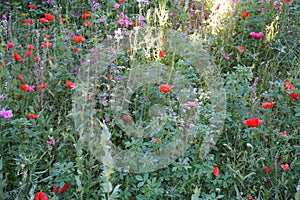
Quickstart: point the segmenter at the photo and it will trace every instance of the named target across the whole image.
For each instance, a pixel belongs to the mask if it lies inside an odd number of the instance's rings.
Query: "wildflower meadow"
[[[0,0],[0,156],[0,200],[79,200],[112,199],[131,200],[212,200],[216,199],[275,200],[300,200],[300,19],[300,1],[293,0],[104,0]]]

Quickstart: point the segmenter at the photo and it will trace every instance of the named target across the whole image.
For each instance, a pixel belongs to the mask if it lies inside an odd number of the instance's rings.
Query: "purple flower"
[[[50,139],[50,141],[46,141],[46,143],[52,146],[54,146],[56,142],[53,136],[52,136],[48,138]]]
[[[110,121],[110,119],[106,118],[105,118],[103,122],[105,123],[109,123]]]
[[[12,118],[13,114],[12,115],[12,110],[7,110],[7,112],[4,108],[0,111],[0,115],[3,117],[1,118],[8,119]]]
[[[99,21],[100,23],[104,23],[104,19],[100,18]]]
[[[49,5],[52,1],[53,0],[47,0],[47,2]]]
[[[240,1],[238,0],[231,0],[236,3]]]
[[[94,7],[97,8],[101,5],[97,2],[95,2]]]
[[[139,21],[144,21],[146,19],[142,16],[139,16]]]
[[[117,81],[120,81],[121,79],[121,78],[117,76],[118,77],[115,77],[116,82]]]
[[[1,94],[0,96],[0,100],[2,100],[4,98],[4,94]]]
[[[7,14],[2,14],[2,20],[7,20]]]
[[[107,102],[108,101],[106,97],[104,97],[100,100],[103,102]]]

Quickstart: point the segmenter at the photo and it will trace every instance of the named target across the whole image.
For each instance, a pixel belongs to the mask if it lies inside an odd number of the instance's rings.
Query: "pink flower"
[[[144,21],[146,19],[142,16],[139,16],[138,20],[139,18],[139,21]]]
[[[257,33],[253,32],[250,33],[250,34],[252,38],[257,39],[259,39],[263,37],[264,35],[264,33],[262,32]]]
[[[154,137],[150,139],[156,144],[158,144],[160,141],[160,139],[154,138]]]
[[[106,118],[102,121],[105,123],[109,123],[110,121],[110,119]]]
[[[224,55],[223,58],[225,60],[229,60],[230,58],[228,56]]]
[[[8,48],[13,48],[15,45],[16,44],[10,42],[4,45]]]
[[[289,169],[289,164],[281,164],[281,166],[280,166],[284,171],[288,171]]]
[[[29,92],[33,92],[35,87],[36,86],[29,86]]]
[[[288,137],[288,135],[287,131],[281,131],[280,134],[284,136]]]
[[[275,1],[274,4],[274,6],[280,6],[281,4],[281,2],[279,1]]]
[[[188,101],[187,106],[191,108],[197,107],[197,104],[194,102],[189,102]]]
[[[125,115],[122,117],[126,120],[131,120],[133,118],[129,115]]]
[[[114,6],[114,8],[119,9],[120,5],[121,4],[115,3]]]
[[[106,35],[106,38],[109,40],[113,39],[112,38],[112,36],[110,35]]]

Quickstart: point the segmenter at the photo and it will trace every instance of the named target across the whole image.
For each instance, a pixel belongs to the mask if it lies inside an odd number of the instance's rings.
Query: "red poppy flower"
[[[249,11],[244,11],[246,12],[243,12],[241,16],[242,18],[246,18],[250,13]]]
[[[263,103],[261,107],[267,109],[273,107],[275,104],[275,102],[266,102],[264,103]]]
[[[44,14],[46,20],[51,21],[53,21],[55,18],[53,15],[49,14]]]
[[[30,91],[30,87],[26,84],[21,84],[20,87],[23,91]]]
[[[30,52],[25,52],[25,53],[29,58],[32,54],[32,52],[28,51]]]
[[[39,193],[36,193],[34,200],[48,200],[48,198],[46,194],[42,192],[37,192]]]
[[[239,46],[238,49],[239,52],[242,53],[244,52],[245,48],[244,46]]]
[[[21,56],[17,53],[14,53],[14,57],[16,61],[22,61],[23,60]]]
[[[284,87],[286,91],[289,91],[293,89],[294,88],[292,83],[288,82],[284,82]]]
[[[47,88],[47,84],[40,84],[38,87],[42,89],[43,89]]]
[[[42,46],[48,48],[52,46],[52,43],[46,42],[42,42]]]
[[[51,38],[51,36],[46,34],[45,33],[44,38],[49,39]]]
[[[36,62],[40,61],[39,60],[39,57],[35,57],[32,59]]]
[[[86,26],[91,27],[92,25],[90,22],[86,21],[85,21],[82,23]]]
[[[78,43],[83,41],[86,39],[84,37],[80,36],[73,36],[74,41]]]
[[[268,173],[272,170],[271,169],[270,167],[266,167],[264,170],[264,172]]]
[[[33,20],[31,19],[27,19],[29,20],[23,20],[24,25],[25,24],[29,24],[32,23]]]
[[[30,51],[34,50],[34,46],[30,44],[28,44],[27,47],[28,50]]]
[[[8,48],[13,48],[15,45],[16,44],[10,42],[4,45]]]
[[[63,24],[66,20],[65,18],[61,18],[60,20]]]
[[[21,74],[20,76],[19,74],[18,79],[21,81],[19,82],[24,82],[24,80]]]
[[[40,18],[38,19],[42,24],[43,22],[43,24],[48,22],[49,21],[45,18]]]
[[[37,119],[39,116],[40,115],[32,114],[27,114],[27,116],[31,119]]]
[[[77,52],[78,50],[77,46],[76,48],[75,46],[73,49],[74,52]]]
[[[217,176],[215,177],[219,176],[219,169],[220,168],[216,167],[213,169],[213,172],[214,176]]]
[[[248,119],[243,121],[243,123],[249,127],[256,127],[263,122],[261,121],[263,120],[259,120],[258,118],[250,118]]]
[[[292,99],[296,99],[300,96],[296,93],[291,93],[290,96]]]
[[[253,197],[248,195],[249,196],[244,197],[250,200],[253,200]]]
[[[68,184],[67,182],[60,190],[55,186],[53,186],[53,191],[54,191],[59,194],[60,194],[66,191],[70,186],[69,182]]]
[[[162,84],[158,87],[159,91],[160,91],[164,93],[167,93],[171,91],[171,86],[166,84]]]
[[[220,3],[216,6],[215,11],[216,11],[220,9]]]
[[[125,0],[119,0],[120,4],[121,3],[125,2]]]
[[[161,58],[165,57],[164,51],[161,50],[159,53],[159,57],[163,57]]]
[[[28,8],[33,9],[37,8],[36,7],[35,5],[31,4],[30,5],[29,3]]]
[[[89,17],[91,13],[90,11],[86,11],[83,15],[82,13],[82,18],[84,19],[89,18]]]
[[[284,3],[290,3],[294,0],[283,0]]]
[[[75,83],[68,81],[66,81],[66,86],[70,89],[76,88],[75,87]]]

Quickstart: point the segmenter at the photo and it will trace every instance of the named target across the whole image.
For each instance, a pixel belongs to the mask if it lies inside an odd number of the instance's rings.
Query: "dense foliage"
[[[219,0],[175,0],[169,1],[127,0],[83,1],[51,0],[35,1],[1,1],[0,42],[0,149],[0,199],[6,200],[15,199],[169,199],[300,199],[300,63],[299,58],[300,50],[299,2],[291,0]],[[139,155],[151,155],[152,151],[161,153],[157,160]],[[126,168],[129,162],[139,164]],[[119,105],[128,104],[126,109],[121,109]]]

